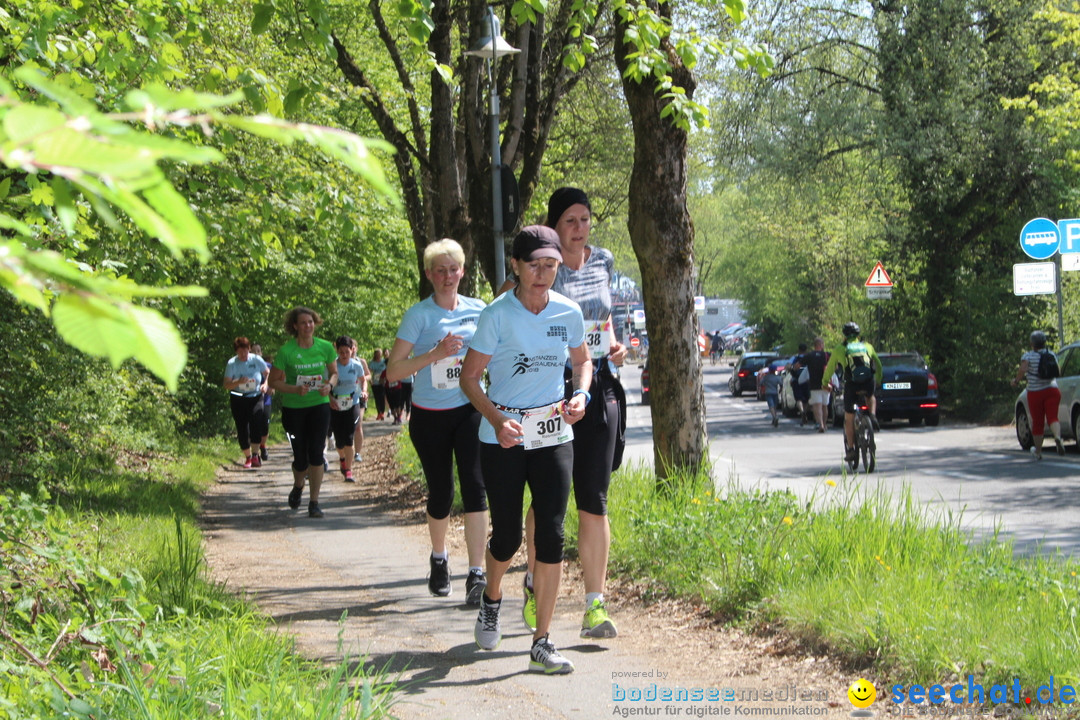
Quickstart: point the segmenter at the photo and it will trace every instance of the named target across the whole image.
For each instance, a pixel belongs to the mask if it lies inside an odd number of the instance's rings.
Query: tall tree
[[[1053,159],[1022,113],[1007,109],[1001,100],[1021,96],[1036,78],[1035,68],[1050,50],[1038,40],[1029,4],[1021,0],[878,0],[872,3],[878,38],[882,96],[889,120],[883,139],[887,151],[895,157],[912,206],[909,217],[896,228],[895,242],[919,270],[919,282],[926,292],[920,320],[944,387],[962,385],[976,397],[1000,393],[999,372],[992,372],[971,357],[971,348],[1016,345],[1024,327],[1030,327],[1030,307],[1012,297],[1009,281],[1011,265],[1021,259],[1016,240],[1024,220],[1039,215],[1055,216],[1062,192],[1048,173]],[[1013,304],[1018,312],[991,316],[985,321],[969,312],[971,307],[1007,308]]]
[[[492,222],[491,163],[487,92],[497,92],[500,98],[501,158],[518,176],[521,206],[528,207],[539,182],[543,159],[559,103],[581,78],[579,71],[594,59],[600,43],[595,34],[608,3],[567,0],[516,0],[495,5],[505,35],[521,52],[495,62],[495,88],[487,87],[486,61],[463,55],[487,30],[487,3],[482,0],[386,3],[370,0],[362,12],[355,4],[316,0],[270,0],[261,6],[282,17],[278,31],[320,38],[339,73],[352,87],[384,137],[397,151],[393,158],[420,268],[423,248],[436,237],[450,236],[462,243],[470,268],[476,262],[489,283],[494,285],[495,267]],[[431,292],[421,271],[421,296]],[[469,276],[464,290],[471,293],[476,278]]]
[[[697,83],[692,71],[700,51],[731,47],[712,38],[675,31],[673,3],[653,1],[616,4],[614,53],[634,129],[634,163],[630,185],[628,228],[640,269],[651,345],[661,351],[650,367],[654,391],[667,400],[652,407],[655,469],[661,480],[680,470],[698,471],[707,460],[708,453],[697,324],[693,299],[697,289],[693,227],[687,206],[687,134],[693,122],[704,122],[704,109],[692,100]],[[733,20],[741,19],[742,3],[731,0],[724,7]]]

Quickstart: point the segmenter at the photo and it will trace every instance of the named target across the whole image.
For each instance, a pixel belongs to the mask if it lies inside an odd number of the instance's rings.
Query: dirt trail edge
[[[399,700],[391,711],[398,718],[511,718],[518,720],[644,715],[690,717],[727,715],[841,717],[852,711],[845,690],[855,678],[825,658],[793,653],[783,642],[719,627],[690,605],[665,601],[644,603],[639,588],[609,587],[609,607],[620,631],[619,637],[605,642],[578,638],[584,599],[575,563],[568,563],[551,636],[559,650],[577,665],[574,674],[554,677],[528,672],[529,633],[520,620],[522,563],[513,568],[504,587],[503,640],[494,652],[479,651],[472,638],[477,609],[464,606],[465,555],[462,548],[460,516],[451,522],[451,567],[454,590],[449,598],[433,598],[426,588],[429,548],[421,492],[397,475],[393,459],[394,428],[382,422],[366,425],[367,440],[355,485],[343,483],[334,458],[319,502],[327,515],[321,520],[306,517],[307,491],[299,511],[289,510],[285,498],[291,486],[288,447],[276,447],[260,470],[246,471],[238,465],[223,468],[202,501],[206,554],[213,579],[251,600],[294,640],[304,657],[331,662],[339,659],[339,636],[347,654],[399,676]]]

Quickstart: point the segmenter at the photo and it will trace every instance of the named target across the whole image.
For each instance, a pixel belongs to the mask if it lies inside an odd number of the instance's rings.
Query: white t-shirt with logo
[[[470,347],[492,357],[487,367],[489,379],[488,397],[498,405],[521,409],[538,407],[562,401],[564,393],[564,367],[569,355],[568,349],[580,347],[585,341],[584,319],[579,304],[558,293],[550,290],[548,304],[538,315],[526,309],[511,291],[496,298],[481,314]],[[497,444],[494,427],[485,419],[481,422],[479,437],[483,443]]]

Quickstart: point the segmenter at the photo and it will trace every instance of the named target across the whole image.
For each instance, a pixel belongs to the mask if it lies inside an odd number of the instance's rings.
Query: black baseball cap
[[[553,229],[542,225],[531,225],[523,228],[514,238],[512,250],[512,257],[518,260],[531,261],[539,258],[548,257],[562,261],[561,247],[558,235]]]

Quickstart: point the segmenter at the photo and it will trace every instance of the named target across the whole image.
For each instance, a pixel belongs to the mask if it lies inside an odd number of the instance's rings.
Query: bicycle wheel
[[[848,468],[849,472],[853,473],[857,471],[859,454],[857,451],[853,454],[851,461],[847,459],[848,451],[848,447],[845,439],[844,444],[844,461]]]
[[[867,417],[863,419],[864,426],[860,435],[860,447],[864,471],[867,473],[873,472],[876,465],[876,445],[873,430]]]

